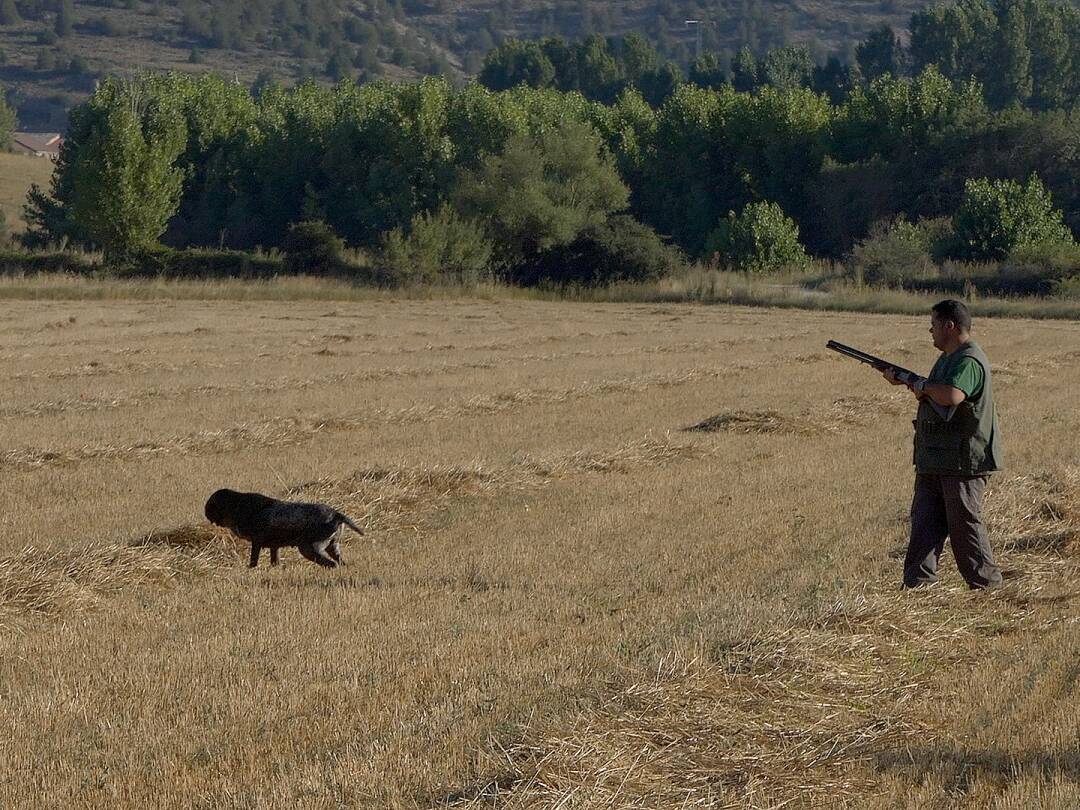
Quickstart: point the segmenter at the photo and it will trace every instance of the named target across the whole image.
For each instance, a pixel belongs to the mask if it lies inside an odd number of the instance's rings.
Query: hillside
[[[788,43],[806,43],[818,60],[833,52],[845,53],[873,27],[887,22],[902,30],[921,0],[632,0],[628,2],[475,0],[453,3],[443,0],[261,0],[241,3],[230,0],[188,0],[178,3],[108,0],[91,3],[68,0],[0,0],[0,79],[25,129],[63,129],[68,108],[91,91],[98,76],[146,69],[215,70],[250,84],[259,78],[291,83],[308,76],[323,80],[385,76],[392,78],[441,73],[461,78],[478,71],[484,54],[505,37],[563,36],[576,39],[591,33],[622,34],[638,31],[654,42],[662,54],[686,66],[698,47],[730,53],[745,43],[758,50]],[[686,19],[703,20],[700,30],[685,23]]]

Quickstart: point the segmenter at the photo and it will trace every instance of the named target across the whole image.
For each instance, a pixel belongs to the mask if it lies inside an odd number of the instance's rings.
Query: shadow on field
[[[874,764],[880,772],[890,771],[922,780],[926,774],[941,775],[941,780],[951,792],[968,790],[976,778],[990,779],[1001,786],[1025,776],[1048,780],[1080,781],[1080,754],[1073,752],[1060,755],[1037,751],[1020,754],[1011,754],[1000,751],[943,747],[921,747],[881,752],[874,757]]]

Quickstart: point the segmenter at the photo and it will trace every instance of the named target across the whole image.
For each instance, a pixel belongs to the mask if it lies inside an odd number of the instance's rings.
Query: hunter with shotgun
[[[959,569],[970,589],[999,587],[1003,578],[995,561],[981,516],[982,501],[989,475],[1001,469],[1002,454],[988,357],[971,338],[971,317],[963,301],[945,300],[932,307],[930,330],[934,347],[942,352],[927,377],[831,340],[826,347],[876,368],[893,385],[907,385],[919,403],[915,422],[914,459],[916,474],[911,513],[911,533],[904,564],[903,585],[910,589],[936,582],[939,559],[948,536]]]

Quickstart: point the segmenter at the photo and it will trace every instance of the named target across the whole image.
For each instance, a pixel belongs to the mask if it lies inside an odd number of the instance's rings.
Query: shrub
[[[389,277],[408,282],[432,283],[438,281],[450,281],[468,285],[475,284],[488,275],[493,249],[480,226],[471,220],[463,218],[450,206],[445,205],[434,213],[421,213],[413,217],[408,232],[401,228],[396,228],[387,235],[377,261],[377,266]]]
[[[937,269],[934,260],[936,246],[945,241],[951,233],[948,220],[930,220],[915,224],[908,222],[901,217],[891,222],[879,222],[872,227],[869,235],[852,249],[847,263],[849,271],[868,284],[900,287],[907,280],[935,275]]]
[[[1080,245],[1072,241],[1066,242],[1062,241],[1020,246],[1012,250],[1003,264],[1015,272],[1025,271],[1031,274],[1038,274],[1047,279],[1058,279],[1073,276],[1080,272]]]
[[[285,257],[285,270],[291,274],[302,274],[321,275],[338,273],[344,269],[344,242],[329,225],[320,221],[305,221],[292,224],[282,246]]]
[[[654,230],[627,215],[616,215],[604,223],[586,229],[571,243],[553,248],[540,254],[536,259],[517,268],[512,277],[518,284],[533,285],[540,283],[600,285],[618,281],[649,281],[668,274],[684,266],[683,258],[678,250],[664,243]]]
[[[39,273],[60,273],[74,275],[90,275],[99,271],[99,264],[93,255],[79,252],[57,251],[40,252],[2,251],[0,255],[0,275],[31,275]]]
[[[969,179],[966,183],[962,201],[953,218],[956,241],[953,254],[956,258],[969,261],[1001,260],[1016,250],[1037,245],[1071,243],[1072,237],[1062,218],[1062,212],[1054,208],[1050,195],[1036,175],[1032,174],[1025,186],[1010,180]]]
[[[208,279],[235,278],[267,278],[280,274],[283,268],[282,260],[244,252],[202,249],[176,250],[160,246],[156,246],[131,257],[117,269],[122,275],[173,278]]]
[[[1080,300],[1080,275],[1076,275],[1068,278],[1062,279],[1055,284],[1055,294],[1061,297]]]
[[[809,262],[809,258],[799,240],[798,227],[794,220],[786,216],[779,205],[769,202],[750,203],[738,214],[731,212],[710,235],[706,243],[706,254],[717,254],[723,263],[736,269],[755,272],[769,272],[793,267],[804,268]]]

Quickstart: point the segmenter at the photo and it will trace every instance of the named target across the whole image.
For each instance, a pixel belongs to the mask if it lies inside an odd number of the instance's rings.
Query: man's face
[[[930,334],[931,332],[934,347],[944,352],[948,339],[955,326],[951,320],[941,320],[936,314],[932,314],[931,319]]]

